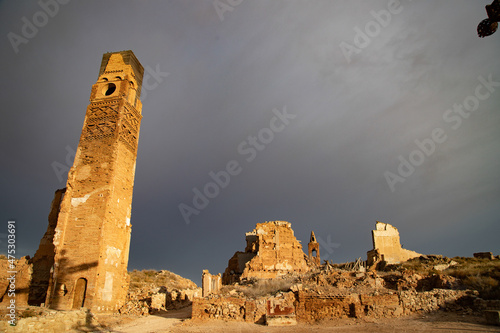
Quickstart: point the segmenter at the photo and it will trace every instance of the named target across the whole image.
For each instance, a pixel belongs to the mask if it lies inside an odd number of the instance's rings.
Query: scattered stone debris
[[[335,265],[335,266],[328,264],[330,267],[323,268],[327,270],[331,268],[336,267],[336,268],[348,271],[365,272],[366,272],[366,262],[358,258],[356,261],[348,263],[340,264]]]

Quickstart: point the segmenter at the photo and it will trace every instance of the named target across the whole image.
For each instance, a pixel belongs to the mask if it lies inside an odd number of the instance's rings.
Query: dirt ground
[[[250,323],[215,321],[196,322],[190,320],[190,307],[184,309],[162,313],[145,317],[127,318],[121,318],[119,324],[112,321],[117,319],[105,318],[110,332],[121,333],[139,333],[188,332],[192,333],[219,332],[249,332],[305,332],[309,333],[318,332],[352,332],[366,333],[379,332],[383,333],[394,332],[457,332],[461,333],[470,332],[493,332],[500,333],[500,326],[487,326],[483,317],[479,316],[452,313],[448,312],[439,312],[431,314],[417,315],[391,319],[343,319],[328,321],[312,324],[300,324],[288,327],[269,327]]]

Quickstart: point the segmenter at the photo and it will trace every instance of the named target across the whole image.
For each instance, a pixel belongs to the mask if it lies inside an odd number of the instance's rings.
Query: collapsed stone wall
[[[377,295],[360,295],[354,294],[345,296],[343,295],[321,295],[299,291],[297,305],[297,319],[302,321],[311,322],[326,319],[356,317],[354,318],[369,317],[377,318],[382,317],[398,317],[404,312],[399,304],[399,298],[396,293]]]
[[[202,288],[170,289],[164,287],[160,287],[153,291],[139,290],[133,292],[129,292],[125,304],[119,309],[119,313],[123,314],[140,315],[145,316],[160,311],[179,309],[191,305],[194,298],[201,296]]]
[[[356,294],[346,295],[320,294],[312,292],[302,291],[283,293],[281,297],[286,300],[281,303],[283,307],[294,307],[297,321],[302,322],[311,322],[341,318],[381,318],[398,317],[420,311],[429,312],[452,306],[462,298],[476,298],[472,291],[464,290],[454,290],[437,289],[427,292],[403,291],[383,294]],[[205,298],[197,298],[193,299],[192,318],[196,320],[206,320],[211,319],[241,321],[260,323],[264,322],[267,309],[265,305],[276,300],[273,296],[254,299],[248,299],[244,297],[231,297],[214,296]]]
[[[400,303],[404,310],[404,314],[409,314],[413,312],[420,311],[428,312],[435,311],[441,308],[453,307],[453,306],[458,300],[463,298],[476,299],[477,292],[465,290],[435,289],[431,291],[418,292],[411,290],[403,291],[399,293]]]
[[[265,313],[265,303],[262,301],[262,306],[258,306],[259,303],[254,300],[247,300],[246,298],[232,297],[217,297],[200,298],[194,298],[192,306],[192,319],[195,320],[218,319],[242,321],[255,322],[256,312],[260,311],[263,316]]]
[[[270,279],[285,275],[290,272],[303,273],[309,271],[305,254],[300,243],[295,237],[290,223],[285,221],[271,221],[273,222],[257,223],[256,227],[252,232],[246,233],[246,238],[247,244],[245,252],[236,252],[230,260],[226,269],[222,277],[222,283],[226,285],[237,282],[241,280],[254,278],[261,279]]]
[[[294,304],[296,298],[293,292],[279,293],[275,296],[261,297],[253,299],[242,297],[226,297],[214,295],[203,298],[196,298],[193,300],[192,313],[192,320],[205,320],[212,319],[242,321],[263,324],[265,321],[266,314],[272,313],[274,314],[276,310],[294,308]]]

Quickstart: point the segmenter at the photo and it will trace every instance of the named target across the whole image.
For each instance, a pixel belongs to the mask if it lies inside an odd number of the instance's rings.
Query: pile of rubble
[[[151,295],[148,291],[140,290],[142,291],[129,292],[125,303],[119,310],[119,314],[143,316],[149,315],[150,311],[151,303]]]

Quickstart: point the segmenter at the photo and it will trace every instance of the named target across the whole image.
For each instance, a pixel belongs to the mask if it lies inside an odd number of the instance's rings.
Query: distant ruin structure
[[[473,257],[478,259],[482,259],[495,260],[496,258],[493,254],[492,252],[479,252],[477,253],[473,253]]]
[[[215,275],[210,274],[208,270],[203,270],[202,277],[202,297],[205,297],[211,294],[218,294],[218,293],[222,286],[222,281],[221,274]]]
[[[81,135],[73,166],[69,172],[65,191],[56,192],[49,219],[49,227],[34,258],[33,290],[30,295],[31,304],[39,304],[43,299],[50,308],[64,310],[86,307],[94,312],[109,312],[117,310],[124,303],[129,284],[127,270],[131,231],[131,209],[142,106],[140,98],[144,69],[131,50],[103,54],[97,82],[93,85]]]
[[[244,252],[237,251],[228,262],[228,266],[222,276],[222,283],[228,285],[243,279],[258,278],[272,279],[292,272],[303,273],[309,271],[305,254],[300,243],[295,237],[290,223],[285,221],[271,221],[273,222],[257,223],[256,228],[251,232],[246,233],[246,239],[247,245]]]
[[[367,252],[367,265],[371,266],[378,262],[383,261],[389,264],[397,264],[422,255],[420,253],[402,248],[400,242],[400,237],[398,229],[389,224],[377,221],[375,230],[372,230],[373,249]]]
[[[316,240],[316,238],[314,232],[315,231],[311,231],[310,241],[308,244],[308,258],[317,265],[321,265],[320,255],[319,244]]]

